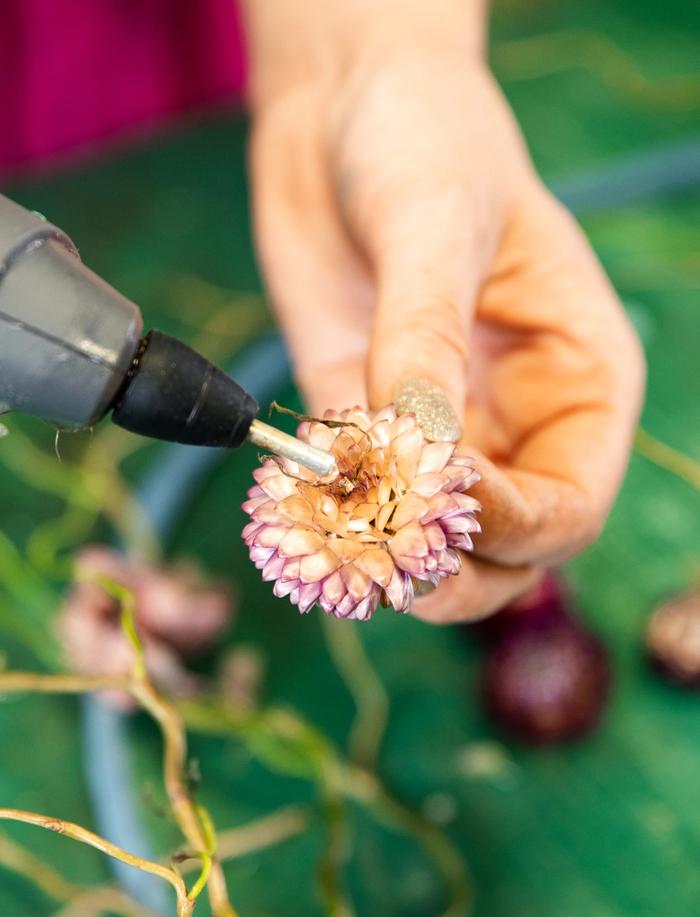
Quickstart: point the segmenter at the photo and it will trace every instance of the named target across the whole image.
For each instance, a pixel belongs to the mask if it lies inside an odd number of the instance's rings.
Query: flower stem
[[[635,451],[649,461],[683,480],[695,489],[700,490],[700,463],[639,428],[635,438]]]
[[[11,820],[33,825],[73,839],[96,849],[105,854],[126,864],[156,876],[168,882],[174,888],[177,898],[177,917],[188,917],[192,914],[194,902],[188,899],[186,886],[180,875],[172,869],[134,855],[81,826],[71,822],[19,809],[0,808],[0,820]]]
[[[43,893],[57,901],[67,901],[81,894],[86,889],[64,879],[57,871],[3,833],[0,833],[0,864],[27,878],[41,889]]]
[[[348,742],[350,758],[367,767],[375,766],[389,716],[389,700],[383,684],[371,662],[356,626],[347,626],[345,622],[339,621],[324,614],[322,618],[322,627],[327,647],[335,665],[356,706],[356,714]]]

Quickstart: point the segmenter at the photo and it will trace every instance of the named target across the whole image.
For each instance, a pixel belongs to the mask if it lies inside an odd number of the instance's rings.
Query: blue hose
[[[556,196],[579,217],[590,213],[615,209],[643,200],[682,190],[700,184],[700,138],[696,136],[689,139],[668,144],[651,150],[631,153],[614,160],[603,167],[595,168],[559,181],[550,182],[549,187]]]

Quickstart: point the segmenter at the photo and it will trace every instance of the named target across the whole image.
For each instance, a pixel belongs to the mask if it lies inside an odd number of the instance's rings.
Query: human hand
[[[462,571],[415,605],[414,614],[434,622],[477,618],[495,610],[535,582],[543,569],[578,552],[597,536],[621,482],[641,401],[644,375],[642,351],[619,303],[576,223],[545,189],[533,170],[512,115],[479,56],[478,24],[468,19],[467,5],[446,0],[426,14],[421,3],[376,4],[361,23],[344,21],[333,3],[306,23],[289,23],[309,39],[298,59],[265,54],[265,28],[254,28],[254,130],[251,158],[258,244],[266,279],[290,346],[300,385],[314,414],[359,403],[377,409],[402,396],[402,383],[422,378],[440,386],[453,410],[450,434],[461,426],[463,452],[474,456],[483,481],[473,491],[483,505],[474,556],[464,560]]]

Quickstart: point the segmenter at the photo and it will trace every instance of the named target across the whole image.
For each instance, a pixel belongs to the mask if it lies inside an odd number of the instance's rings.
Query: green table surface
[[[502,739],[483,718],[474,695],[482,656],[468,634],[382,613],[357,629],[391,699],[391,713],[378,771],[399,798],[437,819],[473,873],[478,917],[667,917],[700,913],[700,697],[677,691],[648,674],[640,646],[647,613],[660,598],[686,588],[696,578],[700,553],[700,493],[637,455],[601,540],[568,568],[578,603],[614,654],[615,690],[607,717],[592,739],[571,747],[529,751]],[[79,244],[84,261],[142,305],[147,322],[192,340],[202,319],[235,295],[260,292],[251,239],[245,172],[246,122],[235,115],[215,115],[173,129],[148,141],[3,189],[65,228]],[[506,2],[494,12],[493,59],[541,169],[550,180],[606,164],[611,158],[698,133],[698,8],[696,2]],[[700,189],[593,216],[583,224],[639,328],[649,359],[649,390],[643,423],[649,432],[700,461],[700,230]],[[354,716],[352,700],[330,659],[316,612],[302,619],[284,600],[276,600],[248,561],[239,534],[244,521],[240,506],[255,458],[251,450],[233,455],[213,473],[179,527],[169,553],[197,557],[207,569],[235,581],[241,606],[228,643],[254,643],[267,660],[263,700],[293,705],[342,747]],[[81,767],[78,705],[67,698],[14,698],[0,704],[0,802],[93,824]],[[343,876],[357,914],[425,917],[442,912],[443,890],[430,863],[415,844],[353,810]],[[315,861],[325,844],[324,825],[316,821],[304,835],[227,866],[234,901],[243,916],[323,914],[314,879]],[[193,736],[192,751],[204,771],[202,798],[224,828],[314,795],[310,783],[267,771],[238,743]],[[0,555],[0,646],[10,667],[39,665],[12,627],[8,609],[38,621],[58,599],[57,587],[19,578],[6,545]],[[61,500],[34,487],[6,462],[0,471],[1,530],[21,551],[36,524],[57,514]],[[110,876],[101,855],[33,829],[13,828],[11,833],[75,882],[98,883]],[[57,905],[20,876],[0,868],[0,913],[9,917],[44,917]],[[159,741],[147,721],[133,724],[136,782],[158,785]],[[53,453],[53,432],[37,423],[13,420],[8,425],[29,434],[45,457]],[[152,813],[146,819],[159,851],[178,844],[175,828]],[[149,447],[125,464],[130,476],[158,458],[158,447]],[[232,306],[250,324],[250,306],[238,297]],[[231,355],[241,343],[233,334],[225,346]],[[298,403],[293,390],[279,400]],[[687,100],[695,79],[695,106]]]

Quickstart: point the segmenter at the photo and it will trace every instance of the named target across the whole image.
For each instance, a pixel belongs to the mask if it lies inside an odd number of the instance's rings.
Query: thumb
[[[428,410],[443,417],[435,439],[459,439],[467,394],[468,363],[475,297],[484,272],[485,245],[476,243],[483,235],[464,196],[441,195],[437,189],[419,194],[402,191],[382,209],[376,209],[363,237],[373,266],[378,294],[367,367],[367,387],[370,406],[377,410],[393,400],[400,411],[414,410],[430,436]]]
[[[461,423],[466,401],[470,318],[452,296],[417,286],[380,298],[373,330],[367,368],[367,387],[370,406],[377,410],[393,401],[399,413],[414,412],[430,439],[460,440],[461,436]]]

